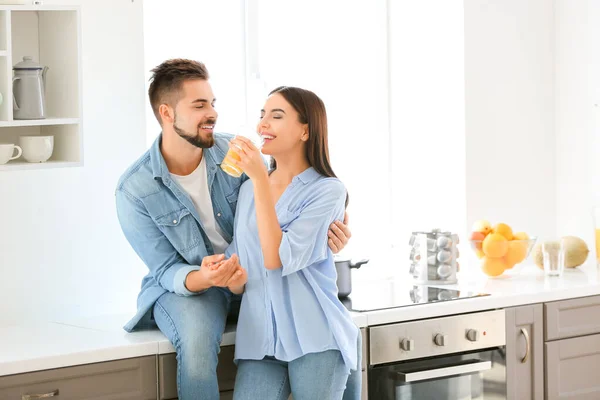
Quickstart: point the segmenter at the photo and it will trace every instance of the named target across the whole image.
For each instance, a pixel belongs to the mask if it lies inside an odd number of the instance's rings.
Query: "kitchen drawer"
[[[149,357],[136,358],[71,367],[0,377],[0,399],[15,400],[27,399],[26,395],[58,393],[57,397],[50,397],[59,400],[81,400],[90,399],[99,400],[103,399],[118,400],[145,400],[156,399],[157,393],[156,356],[148,356]]]
[[[600,334],[564,339],[545,343],[546,377],[546,400],[563,399],[584,399],[595,400],[600,399],[600,370],[597,366],[600,362]]]
[[[175,352],[169,354],[159,355],[159,400],[177,399],[177,365]],[[219,390],[223,392],[232,391],[234,387],[236,372],[236,367],[233,362],[234,356],[234,346],[223,346],[220,351],[217,372]],[[222,396],[226,394],[222,393]]]
[[[544,304],[545,324],[545,340],[547,341],[586,335],[600,333],[600,296],[587,297],[560,301],[547,303]]]

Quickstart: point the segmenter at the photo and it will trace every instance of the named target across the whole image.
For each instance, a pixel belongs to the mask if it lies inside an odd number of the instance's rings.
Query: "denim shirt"
[[[248,272],[248,279],[242,299],[236,335],[235,360],[260,360],[267,356],[272,356],[281,361],[292,361],[304,355],[329,350],[340,350],[348,372],[357,369],[357,343],[359,332],[348,311],[338,298],[337,277],[333,254],[327,243],[327,233],[332,222],[343,218],[346,195],[346,189],[338,179],[323,177],[311,167],[294,178],[276,203],[276,214],[283,234],[278,252],[283,267],[273,270],[266,270],[257,226],[253,186],[253,181],[246,181],[240,190],[235,225],[235,237],[226,252],[226,257],[236,252],[240,258],[240,263]]]
[[[184,296],[196,295],[185,288],[185,279],[189,272],[199,269],[204,257],[214,254],[212,246],[204,231],[198,214],[191,199],[172,178],[160,150],[162,135],[160,135],[149,150],[124,173],[120,179],[116,191],[116,205],[119,222],[126,238],[135,251],[149,269],[149,273],[143,278],[141,288],[137,301],[137,314],[124,326],[125,330],[130,332],[137,328],[154,326],[151,317],[151,311],[155,302],[160,296],[168,291]],[[228,242],[232,242],[234,217],[240,185],[248,178],[244,175],[239,178],[233,178],[221,170],[219,166],[228,149],[228,143],[233,136],[228,134],[214,133],[215,145],[202,151],[206,161],[208,182],[215,218]]]

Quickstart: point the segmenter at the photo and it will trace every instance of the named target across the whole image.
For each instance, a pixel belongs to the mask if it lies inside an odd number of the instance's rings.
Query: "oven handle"
[[[460,375],[480,372],[488,370],[492,368],[491,361],[478,361],[471,363],[464,364],[448,367],[438,368],[422,371],[405,373],[403,372],[396,372],[395,375],[400,382],[417,382],[425,380],[440,378],[455,375]]]

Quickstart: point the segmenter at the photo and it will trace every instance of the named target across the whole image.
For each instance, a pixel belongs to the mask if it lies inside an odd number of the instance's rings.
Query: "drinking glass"
[[[547,241],[542,244],[543,265],[545,274],[548,276],[561,276],[565,267],[565,248],[563,239],[558,239],[560,240]]]

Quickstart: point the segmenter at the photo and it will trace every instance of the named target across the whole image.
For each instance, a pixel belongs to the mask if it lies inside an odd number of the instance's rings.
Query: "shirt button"
[[[220,217],[221,217],[221,213],[218,213],[217,216]]]
[[[177,224],[177,220],[173,220],[173,224]]]

